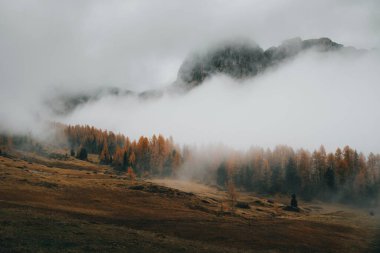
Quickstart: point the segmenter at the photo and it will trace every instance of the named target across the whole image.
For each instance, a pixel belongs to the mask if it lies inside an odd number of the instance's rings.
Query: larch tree
[[[136,164],[136,157],[134,152],[133,151],[129,157],[129,161],[128,159],[129,163],[129,167],[130,166],[134,167]]]
[[[109,164],[111,162],[111,158],[110,153],[108,148],[108,144],[106,140],[107,139],[104,139],[103,146],[102,150],[99,157],[101,163],[105,164]]]
[[[120,146],[116,146],[116,148],[115,153],[113,157],[113,161],[112,165],[117,168],[119,168],[119,169],[123,167],[123,162],[124,154],[123,150]]]

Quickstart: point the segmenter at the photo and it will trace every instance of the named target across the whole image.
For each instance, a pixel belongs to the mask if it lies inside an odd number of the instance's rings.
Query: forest
[[[174,143],[172,138],[165,138],[161,135],[154,135],[150,138],[142,136],[137,140],[132,141],[127,137],[121,134],[116,134],[111,131],[104,131],[88,126],[69,126],[64,129],[64,134],[69,143],[72,156],[76,151],[76,155],[83,159],[86,157],[80,157],[80,153],[90,153],[99,155],[100,164],[108,164],[120,170],[125,170],[131,167],[138,176],[167,176],[174,175],[179,168],[182,162],[182,158],[180,150]]]
[[[348,203],[376,205],[378,201],[380,181],[379,175],[380,169],[380,155],[371,153],[367,157],[348,146],[336,149],[335,153],[327,153],[323,146],[312,152],[302,149],[295,151],[290,147],[281,145],[274,148],[274,150],[257,148],[252,149],[245,154],[236,153],[229,156],[217,167],[216,174],[216,181],[218,185],[223,186],[230,180],[237,186],[243,188],[248,191],[273,194],[278,193],[288,194],[295,193],[306,200],[317,199],[329,201],[336,201]]]
[[[142,136],[137,140],[131,140],[124,135],[88,126],[54,124],[56,130],[55,145],[67,150],[66,157],[73,156],[86,161],[88,154],[96,154],[100,164],[109,165],[121,173],[132,173],[140,177],[176,177],[183,170],[201,169],[203,174],[194,179],[225,188],[231,184],[238,189],[263,194],[290,194],[294,193],[306,200],[318,199],[320,200],[373,206],[378,204],[380,187],[380,154],[371,154],[365,155],[348,146],[337,148],[335,152],[327,152],[323,146],[311,152],[304,149],[295,150],[291,147],[284,145],[278,145],[273,150],[254,147],[245,152],[231,150],[217,151],[201,151],[202,155],[206,157],[207,162],[202,162],[201,156],[188,147],[181,147],[173,142],[172,138],[166,138],[161,135],[154,135],[150,138]],[[3,133],[0,137],[0,153],[9,148],[22,149],[47,154],[46,145],[40,143],[30,136],[5,135]]]

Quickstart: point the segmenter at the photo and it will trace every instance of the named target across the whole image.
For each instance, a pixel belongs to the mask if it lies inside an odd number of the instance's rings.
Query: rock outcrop
[[[242,79],[252,77],[262,72],[269,67],[280,63],[285,60],[293,57],[303,51],[313,49],[319,52],[336,51],[345,47],[327,38],[303,40],[299,38],[294,38],[284,41],[279,47],[271,47],[265,51],[256,44],[244,43],[229,43],[211,50],[204,54],[196,54],[192,55],[185,60],[181,66],[178,73],[177,83],[184,85],[189,89],[200,84],[207,78],[218,73],[222,73],[237,79]]]

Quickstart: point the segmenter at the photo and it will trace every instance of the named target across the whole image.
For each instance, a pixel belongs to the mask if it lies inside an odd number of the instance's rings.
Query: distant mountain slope
[[[45,100],[45,104],[49,107],[52,112],[56,114],[61,115],[67,114],[71,112],[79,106],[88,103],[97,101],[102,98],[108,96],[130,96],[134,95],[134,92],[127,90],[122,90],[116,87],[110,87],[106,88],[98,88],[90,90],[83,91],[77,92],[61,92],[52,96]]]
[[[148,90],[138,93],[130,90],[113,87],[103,87],[105,88],[100,88],[72,93],[73,92],[65,92],[59,93],[45,100],[45,104],[47,105],[54,114],[60,115],[64,115],[68,114],[74,110],[79,106],[98,101],[103,98],[108,97],[137,97],[141,99],[147,99],[158,98],[163,95],[163,90]]]
[[[302,40],[298,37],[284,41],[279,47],[271,47],[265,51],[257,45],[253,44],[239,42],[226,44],[213,49],[204,54],[195,54],[188,57],[181,66],[178,73],[177,83],[184,84],[187,88],[191,88],[200,84],[207,78],[214,74],[221,73],[225,74],[237,79],[249,78],[254,76],[268,68],[296,55],[303,51],[311,49],[321,52],[334,51],[344,49],[356,50],[355,49],[346,47],[333,41],[329,38],[325,38]]]
[[[173,85],[160,89],[138,92],[117,88],[108,87],[73,93],[61,93],[47,99],[46,103],[53,113],[60,115],[65,115],[75,110],[78,106],[97,101],[104,97],[110,96],[119,97],[136,97],[140,99],[148,99],[159,98],[166,93],[183,93],[199,85],[207,78],[219,73],[224,74],[236,79],[243,79],[252,77],[264,71],[269,67],[277,65],[286,60],[294,57],[301,52],[311,49],[321,52],[328,52],[340,50],[345,50],[351,53],[360,53],[366,50],[358,50],[352,47],[346,47],[327,38],[303,40],[299,38],[294,38],[285,41],[280,45],[276,47],[270,47],[265,51],[256,44],[252,43],[240,42],[228,43],[221,46],[216,46],[203,54],[197,53],[186,58],[179,69],[177,79]]]

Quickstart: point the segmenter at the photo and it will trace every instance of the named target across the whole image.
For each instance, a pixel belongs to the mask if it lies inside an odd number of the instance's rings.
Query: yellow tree
[[[154,174],[158,174],[160,170],[160,163],[159,150],[158,139],[155,134],[153,136],[150,142],[150,168],[152,169],[152,173]]]
[[[133,180],[131,181],[135,180],[136,176],[136,174],[134,172],[132,167],[128,167],[126,175],[128,179]]]
[[[136,164],[136,157],[134,152],[133,151],[129,157],[129,163],[133,168]]]
[[[298,151],[297,158],[297,165],[299,173],[301,180],[301,191],[304,195],[308,197],[311,193],[312,188],[311,175],[311,162],[310,153],[302,149]]]
[[[99,157],[101,163],[105,164],[109,164],[111,160],[110,154],[108,149],[108,145],[106,139],[104,139],[103,143],[103,147]]]
[[[116,146],[115,155],[114,153],[113,162],[113,166],[120,168],[122,167],[123,163],[123,159],[124,153],[120,146]]]
[[[173,175],[177,175],[179,169],[181,165],[182,159],[180,153],[178,151],[174,150],[173,152],[172,167],[172,171]]]
[[[141,136],[138,141],[137,143],[136,150],[136,168],[142,172],[142,173],[149,168],[150,162],[149,142],[149,140],[147,137]]]

